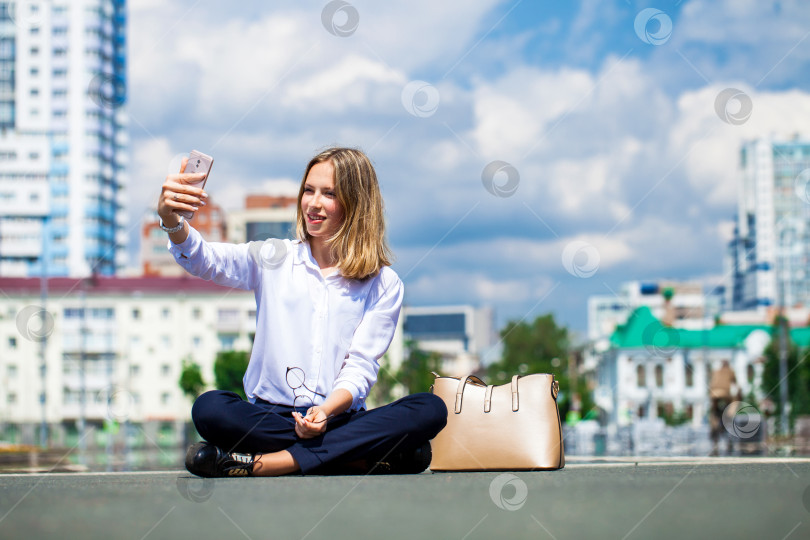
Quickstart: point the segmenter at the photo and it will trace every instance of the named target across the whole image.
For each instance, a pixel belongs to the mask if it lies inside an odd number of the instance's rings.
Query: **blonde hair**
[[[333,236],[326,240],[343,276],[354,279],[363,279],[376,275],[383,266],[391,266],[392,255],[385,238],[384,205],[375,171],[368,157],[358,149],[336,147],[324,150],[310,160],[303,175],[298,195],[296,232],[299,240],[308,241],[312,238],[307,231],[301,203],[308,174],[314,165],[328,161],[333,165],[336,197],[344,212],[343,222]]]

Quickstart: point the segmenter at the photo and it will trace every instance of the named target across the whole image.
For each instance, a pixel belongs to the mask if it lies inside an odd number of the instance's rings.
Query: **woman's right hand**
[[[185,168],[188,162],[188,158],[183,158],[181,165],[180,173],[167,175],[158,202],[157,212],[166,227],[172,228],[180,222],[179,217],[176,213],[177,210],[183,211],[196,212],[200,206],[205,206],[208,195],[202,189],[192,184],[202,181],[205,176],[205,173],[184,174]]]

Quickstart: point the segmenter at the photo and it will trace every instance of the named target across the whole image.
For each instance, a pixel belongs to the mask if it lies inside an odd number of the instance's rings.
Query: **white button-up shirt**
[[[244,244],[210,243],[204,241],[198,231],[189,226],[189,237],[181,244],[169,243],[169,249],[179,264],[191,274],[222,285],[254,291],[257,305],[257,328],[250,360],[243,382],[246,395],[252,403],[257,397],[272,403],[301,406],[321,403],[334,389],[343,388],[353,396],[352,409],[362,408],[370,389],[376,381],[380,359],[392,341],[403,299],[403,284],[391,267],[383,267],[376,276],[363,280],[347,279],[338,272],[324,278],[307,242],[274,239]],[[305,375],[304,385],[294,391],[287,382],[287,368],[300,367]]]

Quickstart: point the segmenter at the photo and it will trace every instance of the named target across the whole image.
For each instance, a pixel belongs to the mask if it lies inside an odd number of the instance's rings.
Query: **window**
[[[200,319],[202,314],[200,308],[195,307],[192,312],[192,318],[196,320],[198,320]]]
[[[39,72],[39,70],[37,67],[34,67],[30,68],[30,75],[33,76],[38,76]]]
[[[37,88],[31,88],[30,91],[30,95],[35,97],[39,95],[39,89]]]
[[[11,364],[7,366],[7,374],[8,378],[15,378],[17,375],[17,367],[18,366]]]
[[[140,373],[140,366],[136,364],[130,366],[130,375],[133,377],[137,377]]]
[[[39,48],[37,47],[31,47],[30,49],[30,53],[33,57],[34,56],[38,55],[39,51]]]
[[[747,381],[749,384],[753,384],[755,375],[754,365],[750,364],[747,367],[746,371],[746,375]]]
[[[17,402],[17,397],[16,393],[9,393],[7,397],[7,400],[8,404],[13,404]]]
[[[194,336],[192,339],[192,343],[194,348],[199,348],[201,345],[201,338],[198,336]]]
[[[110,320],[114,318],[114,310],[111,308],[93,308],[91,312],[91,317],[97,319]]]
[[[16,349],[17,345],[17,341],[16,337],[12,337],[14,336],[8,338],[8,347],[11,349]]]
[[[693,369],[691,364],[686,364],[685,369],[685,383],[686,387],[694,387],[694,382]]]
[[[646,387],[646,370],[644,364],[637,365],[637,387]],[[638,415],[641,416],[643,415]]]
[[[171,345],[171,337],[168,335],[164,335],[162,336],[161,337],[161,342],[163,347],[168,349]]]
[[[218,335],[221,350],[232,350],[235,342],[239,334],[223,333]]]
[[[235,309],[219,309],[218,312],[218,322],[222,324],[223,323],[229,323],[233,324],[239,322],[239,310]]]
[[[133,309],[132,310],[132,319],[135,320],[139,320],[141,316],[141,313],[139,309],[135,308]]]
[[[659,364],[655,366],[655,383],[657,387],[662,388],[664,384],[663,377],[663,366]]]
[[[169,376],[171,371],[171,368],[169,364],[163,364],[161,367],[161,372],[162,376]]]
[[[163,308],[162,311],[161,315],[164,320],[167,319],[169,319],[171,316],[171,312],[169,308]]]
[[[161,394],[161,403],[164,405],[168,405],[170,402],[170,394],[167,392],[165,392]]]
[[[64,319],[78,319],[83,318],[84,314],[84,310],[80,308],[65,308],[63,312]]]

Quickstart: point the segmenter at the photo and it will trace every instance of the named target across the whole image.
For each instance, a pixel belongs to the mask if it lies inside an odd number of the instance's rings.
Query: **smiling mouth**
[[[326,218],[323,216],[311,214],[307,214],[307,217],[309,221],[315,223],[319,223],[323,222]]]

